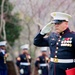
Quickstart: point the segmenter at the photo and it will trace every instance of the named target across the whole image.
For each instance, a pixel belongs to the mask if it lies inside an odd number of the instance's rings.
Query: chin
[[[57,33],[60,33],[59,30],[56,30]]]

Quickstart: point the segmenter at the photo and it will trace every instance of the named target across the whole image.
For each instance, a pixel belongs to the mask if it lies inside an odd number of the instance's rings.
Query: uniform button
[[[57,51],[54,52],[57,53]]]
[[[60,39],[62,36],[59,36]]]
[[[55,44],[58,45],[58,42]]]
[[[64,32],[61,33],[64,34]]]
[[[72,47],[72,44],[70,44],[70,47]]]
[[[58,49],[58,47],[55,48]]]
[[[51,44],[52,46],[52,43]]]
[[[58,41],[60,42],[60,38]]]
[[[57,58],[57,55],[55,55],[55,58]]]

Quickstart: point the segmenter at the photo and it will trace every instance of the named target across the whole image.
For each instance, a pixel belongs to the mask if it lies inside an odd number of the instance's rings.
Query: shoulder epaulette
[[[75,34],[75,32],[73,31],[69,31],[74,34]]]

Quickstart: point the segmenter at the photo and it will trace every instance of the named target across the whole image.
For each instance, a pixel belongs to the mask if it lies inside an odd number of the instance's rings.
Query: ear
[[[65,22],[66,27],[68,27],[68,22]]]
[[[67,26],[68,24],[68,22],[64,22],[66,23]]]

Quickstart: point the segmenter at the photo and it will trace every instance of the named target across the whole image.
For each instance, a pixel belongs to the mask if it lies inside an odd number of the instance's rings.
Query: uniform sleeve
[[[1,51],[0,53],[0,56],[1,58],[5,56],[4,55]]]
[[[73,48],[74,52],[73,50],[74,56],[75,58],[75,33],[73,33],[73,36],[72,45],[74,49]]]
[[[31,64],[32,59],[30,56],[29,61]]]
[[[20,57],[17,57],[16,60],[16,64],[19,68],[20,66],[20,60],[17,59]]]
[[[39,68],[39,65],[40,61],[39,57],[38,57],[35,62],[35,67]]]
[[[42,46],[49,46],[48,43],[48,38],[44,38],[45,35],[41,35],[40,32],[34,39],[34,45],[37,46],[41,47]]]
[[[29,60],[31,64],[32,58],[29,59]]]
[[[75,33],[73,33],[73,38],[72,43],[73,41],[73,46],[75,49]]]
[[[31,64],[32,59],[29,53],[27,57],[29,61]]]
[[[18,61],[17,60],[16,64],[19,68],[20,65],[20,62]]]

